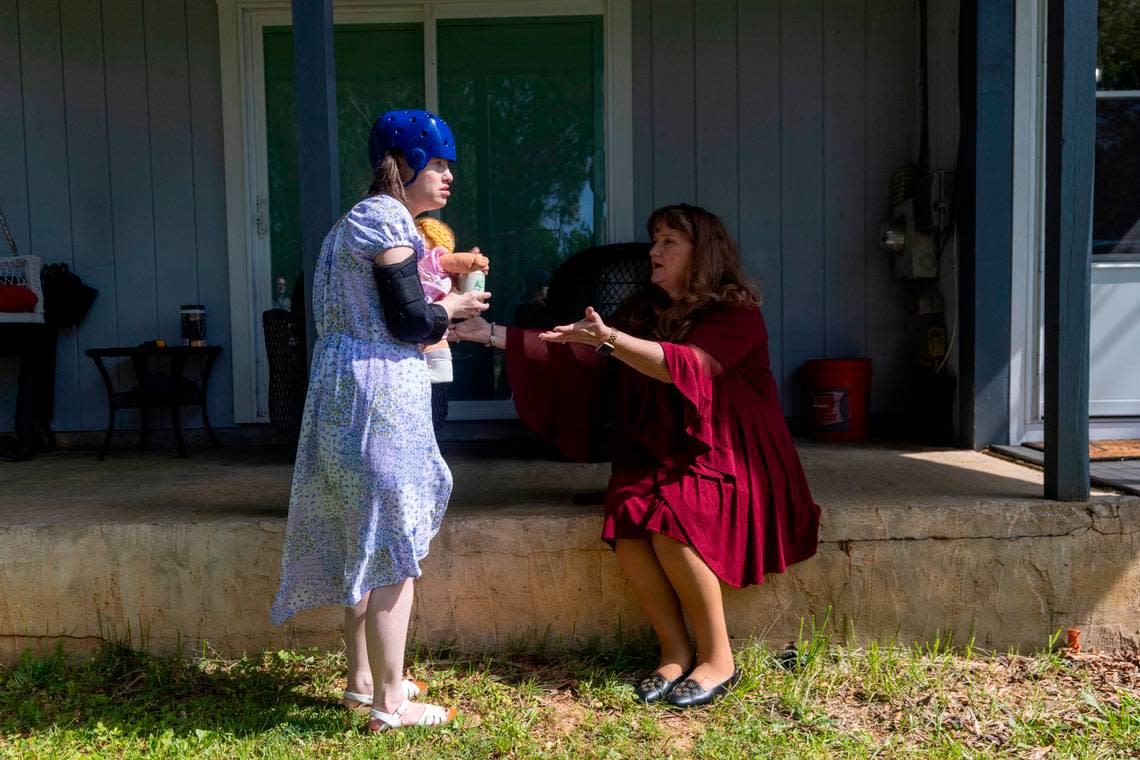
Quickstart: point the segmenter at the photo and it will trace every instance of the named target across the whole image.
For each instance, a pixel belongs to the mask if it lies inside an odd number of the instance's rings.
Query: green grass
[[[459,707],[461,718],[443,729],[412,729],[372,737],[363,731],[365,718],[339,707],[338,696],[343,684],[344,654],[312,651],[272,651],[234,661],[208,656],[191,659],[149,656],[122,644],[106,643],[87,661],[71,662],[61,653],[48,657],[25,656],[16,667],[0,670],[0,757],[209,758],[348,757],[469,758],[646,758],[1017,757],[1140,757],[1140,661],[1135,656],[1065,655],[1051,647],[1032,656],[986,654],[943,640],[907,647],[871,644],[862,649],[835,644],[826,633],[808,626],[796,654],[784,660],[756,641],[740,646],[737,656],[744,677],[735,692],[709,709],[684,711],[638,705],[630,684],[653,664],[633,643],[611,650],[516,652],[472,656],[449,650],[418,652],[410,670],[431,683],[429,700]]]

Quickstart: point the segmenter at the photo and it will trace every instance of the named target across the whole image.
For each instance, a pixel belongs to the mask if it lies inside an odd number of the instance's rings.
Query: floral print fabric
[[[404,205],[384,194],[361,201],[333,227],[325,239],[316,268],[313,290],[313,307],[319,339],[314,348],[308,393],[300,432],[282,560],[280,587],[271,610],[271,621],[278,625],[302,610],[326,604],[355,605],[369,589],[421,576],[419,562],[427,555],[430,541],[438,531],[452,488],[451,474],[440,454],[432,428],[429,379],[425,360],[417,345],[399,341],[387,330],[372,273],[373,256],[386,249],[407,246],[422,260],[425,248]]]

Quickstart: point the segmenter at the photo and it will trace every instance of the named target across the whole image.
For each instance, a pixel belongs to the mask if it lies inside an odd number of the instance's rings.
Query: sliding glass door
[[[541,324],[545,314],[546,283],[557,266],[576,251],[607,241],[606,28],[600,1],[564,0],[562,14],[551,2],[543,6],[554,15],[523,16],[535,7],[526,2],[502,2],[502,16],[466,17],[471,8],[465,4],[376,3],[338,10],[334,31],[342,209],[346,209],[365,195],[371,178],[367,155],[367,134],[376,116],[392,108],[426,108],[440,113],[452,125],[459,147],[453,196],[440,216],[455,229],[460,249],[478,245],[492,260],[487,286],[494,294],[490,317],[500,324]],[[285,2],[279,8],[260,4],[244,16],[248,35],[241,44],[252,53],[243,109],[248,150],[248,215],[242,235],[249,250],[248,285],[253,377],[257,378],[254,419],[266,419],[266,367],[260,328],[261,312],[272,307],[297,309],[293,294],[302,267],[292,32]],[[454,347],[455,381],[449,388],[452,419],[513,417],[513,407],[499,357],[483,347],[464,344]],[[235,376],[249,364],[243,354],[235,357]],[[238,419],[251,419],[239,403]],[[480,10],[493,14],[494,5],[479,5]],[[632,205],[619,190],[622,205]]]
[[[363,197],[371,181],[367,149],[369,131],[376,116],[393,108],[424,103],[423,24],[373,24],[369,25],[336,25],[334,33],[342,211],[347,209]],[[291,26],[276,26],[263,29],[265,96],[265,139],[268,182],[267,210],[270,239],[270,266],[265,273],[271,279],[274,307],[290,309],[293,289],[301,270],[297,128],[292,35]]]
[[[455,229],[462,248],[478,244],[492,260],[487,287],[494,293],[489,317],[501,324],[519,324],[541,317],[546,282],[559,263],[578,250],[604,242],[605,183],[603,119],[602,26],[600,17],[560,17],[539,19],[470,19],[441,21],[438,27],[439,110],[452,125],[459,145],[454,194],[442,217]],[[455,382],[451,389],[452,400],[504,399],[510,395],[498,352],[470,343],[454,347]]]
[[[1092,236],[1092,289],[1090,414],[1094,417],[1140,417],[1140,231],[1140,86],[1140,5],[1133,0],[1100,0],[1098,7],[1098,54],[1096,116],[1096,148]]]

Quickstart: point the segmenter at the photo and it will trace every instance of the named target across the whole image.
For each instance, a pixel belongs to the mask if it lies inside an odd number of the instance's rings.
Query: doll
[[[471,252],[454,252],[455,244],[454,232],[448,225],[435,218],[426,216],[416,219],[416,225],[425,242],[425,256],[418,261],[418,272],[428,302],[438,301],[454,289],[483,291],[484,277],[489,270],[489,259],[475,250]],[[451,382],[453,378],[450,346],[445,337],[437,343],[423,347],[432,384]]]

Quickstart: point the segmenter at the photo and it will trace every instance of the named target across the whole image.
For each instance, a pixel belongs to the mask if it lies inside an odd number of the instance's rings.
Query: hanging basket
[[[0,323],[31,323],[40,324],[44,323],[43,294],[41,282],[41,259],[35,256],[13,256],[9,257],[0,257],[0,285],[11,285],[27,287],[36,295],[37,299],[34,309],[29,312],[0,312]]]

